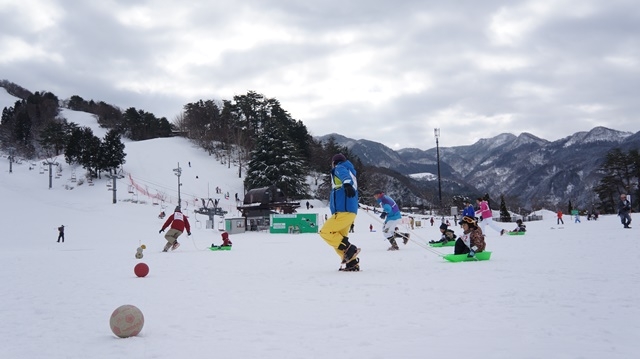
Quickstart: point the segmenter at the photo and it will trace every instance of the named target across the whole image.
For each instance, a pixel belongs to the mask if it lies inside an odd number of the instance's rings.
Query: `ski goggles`
[[[459,223],[461,225],[465,223],[473,225],[477,224],[474,218],[468,216],[464,216]]]

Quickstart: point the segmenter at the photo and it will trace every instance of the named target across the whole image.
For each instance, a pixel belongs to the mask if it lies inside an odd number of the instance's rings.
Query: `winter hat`
[[[181,210],[180,206],[176,206],[174,210],[174,212],[180,212]]]
[[[464,223],[468,224],[471,227],[477,227],[477,223],[475,219],[475,218],[468,216],[464,216],[459,223],[461,225]]]
[[[374,195],[384,194],[384,191],[379,189],[374,191]]]
[[[448,228],[448,226],[444,223],[442,223],[439,228],[442,230],[447,230]]]
[[[523,223],[521,219],[517,219],[516,222],[518,224],[522,224]]]
[[[346,157],[343,154],[339,153],[332,157],[332,161],[335,165],[336,164],[340,162],[346,161]]]

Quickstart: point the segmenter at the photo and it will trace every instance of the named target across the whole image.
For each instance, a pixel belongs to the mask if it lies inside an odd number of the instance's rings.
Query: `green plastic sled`
[[[455,240],[451,240],[453,241],[448,241],[445,243],[441,242],[437,243],[429,243],[429,246],[434,247],[450,247],[455,246]]]
[[[209,247],[210,250],[214,251],[227,250],[231,250],[232,246],[212,246],[214,247]]]
[[[508,235],[525,235],[526,232],[507,232]]]
[[[488,251],[483,251],[485,252],[480,252],[475,254],[475,257],[468,257],[467,254],[457,254],[459,255],[452,254],[444,255],[443,258],[448,261],[452,262],[475,261],[480,261],[489,260],[492,252]]]

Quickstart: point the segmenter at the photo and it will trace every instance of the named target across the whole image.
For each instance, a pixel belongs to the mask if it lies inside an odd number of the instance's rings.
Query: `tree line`
[[[14,156],[20,156],[28,159],[59,156],[63,151],[67,162],[71,164],[78,164],[87,170],[91,177],[99,177],[102,172],[107,171],[113,174],[125,161],[124,145],[121,140],[122,129],[116,128],[110,129],[103,139],[98,138],[89,127],[82,127],[66,119],[60,115],[60,102],[54,94],[47,92],[27,94],[25,99],[16,101],[13,107],[4,107],[0,121],[0,144],[3,150],[10,152]]]
[[[103,171],[114,171],[125,162],[124,146],[121,141],[122,136],[135,141],[177,135],[189,138],[210,154],[229,166],[233,163],[238,169],[238,177],[242,178],[245,169],[244,183],[246,190],[274,185],[283,190],[290,199],[308,198],[311,190],[306,178],[312,177],[316,196],[326,199],[331,189],[329,174],[331,156],[342,152],[354,165],[358,173],[359,188],[363,204],[375,204],[371,195],[377,187],[385,187],[390,179],[394,181],[394,188],[403,190],[395,197],[408,198],[411,193],[427,202],[434,202],[435,194],[419,188],[388,170],[364,165],[348,148],[337,145],[333,139],[323,142],[315,140],[302,122],[293,118],[281,105],[279,101],[253,91],[225,100],[201,100],[184,105],[182,113],[172,121],[132,107],[124,111],[104,102],[87,101],[77,95],[61,102],[54,94],[47,92],[32,93],[5,80],[0,85],[13,95],[22,98],[12,107],[3,108],[0,126],[0,144],[4,150],[10,148],[26,158],[58,155],[64,151],[67,162],[80,164],[97,177]],[[615,213],[616,200],[622,192],[638,195],[639,161],[638,150],[626,152],[614,150],[607,154],[601,171],[602,179],[595,191],[599,200],[598,208],[604,213]],[[98,139],[90,130],[69,122],[60,115],[60,107],[93,114],[101,127],[110,129],[104,139]],[[471,194],[445,194],[445,202],[460,205],[463,198],[476,198]],[[505,199],[501,194],[500,209],[505,218]]]

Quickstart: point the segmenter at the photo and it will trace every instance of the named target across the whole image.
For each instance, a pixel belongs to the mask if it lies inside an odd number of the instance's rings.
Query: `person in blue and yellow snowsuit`
[[[340,256],[345,267],[341,267],[340,270],[345,271],[359,271],[359,258],[357,257],[360,251],[355,245],[350,243],[347,236],[351,225],[356,218],[358,206],[358,195],[356,175],[356,171],[352,163],[342,154],[335,154],[332,159],[331,179],[332,183],[332,188],[330,196],[330,210],[332,215],[327,220],[321,229],[319,234],[336,252]]]

